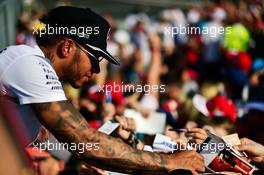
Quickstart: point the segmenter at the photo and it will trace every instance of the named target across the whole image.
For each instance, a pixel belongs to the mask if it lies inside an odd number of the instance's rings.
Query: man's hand
[[[260,163],[264,165],[264,146],[251,140],[247,138],[242,138],[241,140],[240,138],[241,145],[236,146],[235,149],[237,149],[239,151],[245,151],[251,160],[256,161],[254,162]]]
[[[205,130],[200,128],[189,128],[187,131],[186,135],[187,137],[191,137],[191,141],[192,141],[197,144],[202,144],[208,136]]]
[[[114,117],[116,121],[118,121],[122,127],[123,129],[133,131],[136,129],[136,124],[134,119],[133,118],[129,118],[124,116],[120,116],[118,115]]]
[[[115,116],[115,120],[119,123],[120,123],[120,125],[117,130],[116,133],[117,137],[121,138],[122,140],[127,141],[129,137],[136,128],[136,125],[134,119],[123,116],[117,116],[119,115]]]
[[[176,169],[183,169],[190,170],[193,174],[194,175],[198,175],[199,172],[204,172],[205,170],[204,160],[203,156],[194,151],[182,151],[184,152],[179,152],[174,154],[168,155],[172,157],[171,158],[169,162],[169,171],[172,171]]]

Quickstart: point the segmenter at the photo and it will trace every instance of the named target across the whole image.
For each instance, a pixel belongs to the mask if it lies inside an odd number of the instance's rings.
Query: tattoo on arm
[[[167,163],[164,155],[147,152],[136,150],[119,140],[105,134],[99,132],[89,126],[86,121],[82,116],[73,106],[70,102],[66,101],[58,101],[60,102],[43,103],[33,104],[34,109],[37,113],[39,119],[44,126],[51,131],[54,136],[62,143],[99,143],[99,150],[87,150],[82,154],[77,151],[73,152],[76,155],[88,163],[105,169],[118,170],[133,170],[156,171],[166,171],[166,167]]]

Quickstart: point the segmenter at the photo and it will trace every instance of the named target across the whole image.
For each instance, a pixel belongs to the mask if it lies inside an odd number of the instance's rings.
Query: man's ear
[[[65,40],[59,43],[57,51],[59,53],[57,53],[60,58],[67,58],[68,56],[73,54],[74,53],[75,45],[73,41],[74,40],[68,39]]]

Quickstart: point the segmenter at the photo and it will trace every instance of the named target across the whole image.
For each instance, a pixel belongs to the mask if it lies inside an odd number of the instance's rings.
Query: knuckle
[[[202,172],[206,172],[204,171],[206,170],[204,166],[202,168]]]
[[[201,139],[195,139],[195,143],[200,143],[201,141]]]
[[[195,133],[190,134],[194,137],[198,137],[198,135],[199,134]]]
[[[248,138],[243,137],[243,138],[239,140],[242,142],[248,142],[250,140]]]

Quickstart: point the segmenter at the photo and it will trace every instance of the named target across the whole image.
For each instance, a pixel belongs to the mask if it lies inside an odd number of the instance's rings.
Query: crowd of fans
[[[120,67],[110,65],[104,59],[100,64],[101,72],[90,81],[87,86],[77,90],[65,84],[64,88],[67,96],[91,126],[97,129],[105,122],[113,119],[119,120],[116,115],[122,116],[128,108],[140,112],[143,117],[147,118],[154,112],[160,112],[166,115],[166,126],[163,133],[177,142],[189,139],[183,133],[171,132],[167,128],[201,128],[206,129],[219,136],[222,136],[238,132],[239,137],[246,137],[264,145],[264,122],[262,118],[264,114],[264,51],[262,47],[264,43],[264,2],[256,0],[250,2],[240,0],[237,4],[226,1],[221,1],[199,6],[194,6],[184,10],[176,7],[169,8],[158,12],[153,17],[143,12],[133,12],[121,19],[114,19],[109,13],[104,16],[110,24],[112,28],[109,35],[108,51],[122,62]],[[36,44],[32,32],[32,28],[41,14],[38,10],[31,15],[22,14],[18,27],[18,33],[16,39],[16,44],[26,44],[32,46]],[[200,29],[207,28],[212,31],[217,28],[225,28],[225,33],[174,32],[181,27],[189,28],[196,27]],[[113,91],[114,86],[121,86],[130,85],[134,87],[140,85],[144,88]],[[144,133],[137,133],[143,145],[149,144],[151,136]],[[129,138],[129,133],[122,131],[120,137],[125,140]],[[106,89],[107,85],[112,88],[112,92]],[[95,168],[98,174],[104,172]],[[131,128],[136,129],[134,122]],[[189,137],[194,135],[189,131]]]

